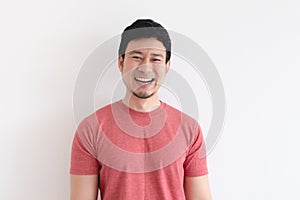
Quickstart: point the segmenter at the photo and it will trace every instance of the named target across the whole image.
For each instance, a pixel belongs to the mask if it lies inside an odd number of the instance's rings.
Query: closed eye
[[[152,60],[153,62],[157,62],[158,63],[162,61],[162,59],[157,58],[153,58]]]
[[[136,56],[132,56],[133,59],[137,60],[141,60],[142,58],[143,57]]]

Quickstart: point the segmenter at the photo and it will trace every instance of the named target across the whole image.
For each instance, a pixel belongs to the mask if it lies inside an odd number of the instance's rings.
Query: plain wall
[[[226,99],[226,118],[221,138],[208,157],[211,188],[215,200],[263,200],[300,199],[299,191],[300,179],[299,145],[300,101],[299,89],[300,15],[300,5],[298,1],[281,0],[215,1],[133,1],[39,1],[30,0],[0,2],[0,51],[1,55],[0,66],[1,109],[0,156],[1,160],[0,199],[5,200],[64,200],[69,198],[69,162],[71,143],[76,126],[73,115],[72,100],[75,81],[84,61],[95,48],[111,37],[120,33],[128,25],[138,18],[149,17],[160,22],[167,28],[183,34],[194,40],[205,50],[216,66],[224,84]],[[209,127],[209,110],[202,114],[204,131]]]

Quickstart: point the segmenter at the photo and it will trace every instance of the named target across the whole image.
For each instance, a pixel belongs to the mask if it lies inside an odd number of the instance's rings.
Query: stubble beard
[[[139,94],[133,91],[132,94],[137,97],[142,99],[146,99],[151,97],[156,93],[154,92],[150,94]]]
[[[151,97],[156,93],[158,88],[154,88],[154,90],[152,91],[138,91],[139,89],[138,87],[137,90],[132,90],[131,93],[135,96],[141,99],[147,99]],[[156,83],[155,86],[152,87],[156,87]],[[151,82],[150,84],[152,84]]]

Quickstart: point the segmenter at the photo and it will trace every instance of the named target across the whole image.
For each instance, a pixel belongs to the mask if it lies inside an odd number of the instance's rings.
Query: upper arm
[[[70,178],[70,183],[71,189],[70,187],[71,193],[71,200],[96,200],[98,196],[98,175],[71,175]]]
[[[205,176],[189,177],[185,176],[184,181],[184,187],[186,198],[186,200],[210,200],[212,199],[209,185],[208,176],[209,175],[203,175]]]

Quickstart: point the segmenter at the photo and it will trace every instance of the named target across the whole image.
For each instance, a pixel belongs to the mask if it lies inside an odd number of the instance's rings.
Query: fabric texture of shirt
[[[141,112],[128,108],[121,100],[101,108],[91,115],[85,118],[78,126],[74,137],[72,148],[70,173],[77,175],[87,175],[98,174],[100,178],[99,186],[102,200],[184,200],[185,198],[183,185],[185,176],[193,177],[206,175],[208,173],[206,161],[205,146],[203,136],[198,122],[182,112],[163,102],[159,107],[150,112]]]

